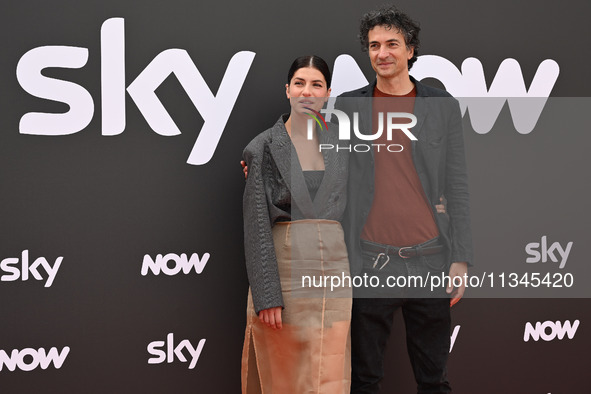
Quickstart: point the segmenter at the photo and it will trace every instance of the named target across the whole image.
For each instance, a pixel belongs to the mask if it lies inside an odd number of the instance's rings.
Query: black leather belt
[[[391,256],[403,258],[403,259],[436,254],[443,252],[445,245],[439,244],[437,238],[418,245],[407,247],[398,247],[376,243],[364,240],[361,240],[361,246],[363,251],[377,254],[373,267],[374,269],[377,265],[381,258],[385,258],[385,262],[379,267],[380,271],[389,261]]]

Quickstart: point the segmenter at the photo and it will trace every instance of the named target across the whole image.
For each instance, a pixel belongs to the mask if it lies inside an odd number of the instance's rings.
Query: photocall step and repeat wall
[[[376,75],[356,38],[360,16],[384,2],[334,1],[298,2],[272,1],[42,1],[21,0],[1,4],[0,124],[0,393],[238,393],[248,285],[244,262],[242,203],[244,179],[239,162],[246,144],[290,109],[285,94],[286,73],[294,58],[318,53],[333,69],[332,97],[372,82]],[[452,309],[453,320],[448,374],[456,393],[560,394],[589,392],[588,370],[591,347],[591,267],[588,255],[591,212],[589,165],[591,98],[589,1],[548,2],[499,0],[495,2],[404,0],[396,4],[421,23],[421,49],[411,74],[425,83],[448,90],[461,104],[468,166],[475,257],[465,298]],[[416,389],[406,350],[403,320],[398,313],[387,351],[383,393],[413,393]]]

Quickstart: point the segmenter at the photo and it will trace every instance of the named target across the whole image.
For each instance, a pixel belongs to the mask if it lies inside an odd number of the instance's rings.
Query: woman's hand
[[[282,319],[281,317],[282,307],[274,307],[272,308],[266,309],[259,312],[259,318],[261,322],[271,328],[276,329],[282,329]]]

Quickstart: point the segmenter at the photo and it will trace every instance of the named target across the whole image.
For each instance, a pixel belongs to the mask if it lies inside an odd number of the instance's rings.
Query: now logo
[[[528,342],[530,338],[537,342],[540,338],[544,341],[550,341],[555,339],[556,337],[560,340],[562,340],[566,334],[570,340],[573,338],[579,326],[580,322],[579,320],[575,320],[573,324],[568,320],[563,324],[559,321],[553,322],[554,321],[536,322],[535,327],[529,322],[525,324],[524,338],[524,342]]]
[[[189,274],[193,268],[197,274],[201,274],[207,263],[210,257],[209,253],[203,254],[201,259],[197,253],[193,253],[190,258],[184,252],[180,255],[170,253],[163,256],[162,254],[158,254],[155,259],[147,254],[144,257],[141,271],[141,275],[146,276],[150,270],[155,275],[159,275],[161,271],[164,275],[172,276],[182,272],[185,274]]]
[[[560,69],[556,61],[548,59],[541,62],[529,87],[526,87],[522,71],[517,60],[508,58],[501,63],[491,84],[487,87],[482,63],[478,59],[471,57],[464,60],[460,70],[450,61],[440,56],[432,55],[421,55],[410,72],[417,80],[432,78],[439,80],[450,94],[458,99],[463,115],[469,110],[472,127],[478,134],[486,134],[492,129],[503,107],[507,102],[517,133],[528,134],[533,130],[559,75]],[[340,55],[334,62],[331,96],[335,97],[345,92],[365,86],[368,82],[355,60],[349,55]],[[334,109],[334,99],[330,99],[328,109]]]
[[[59,353],[57,348],[53,347],[47,352],[44,348],[35,349],[33,348],[26,348],[22,350],[13,349],[10,355],[4,350],[0,349],[0,370],[1,372],[5,366],[9,371],[14,371],[17,367],[23,371],[31,371],[39,367],[44,370],[46,370],[52,362],[56,369],[60,369],[70,351],[70,347],[66,346]]]

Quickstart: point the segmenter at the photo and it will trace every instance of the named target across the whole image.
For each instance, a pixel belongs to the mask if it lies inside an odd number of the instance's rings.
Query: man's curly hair
[[[360,24],[360,30],[359,37],[363,51],[368,51],[369,43],[368,35],[370,30],[377,26],[383,26],[397,29],[404,37],[407,49],[411,47],[415,50],[413,56],[408,62],[408,69],[410,70],[412,66],[417,59],[420,42],[419,37],[420,27],[418,23],[414,21],[407,15],[392,5],[391,5],[366,13],[362,18]]]

